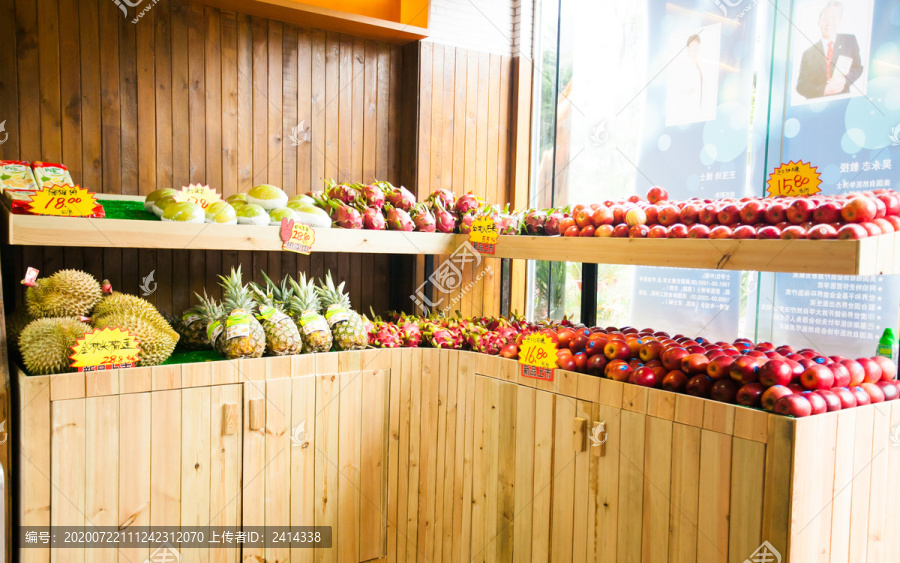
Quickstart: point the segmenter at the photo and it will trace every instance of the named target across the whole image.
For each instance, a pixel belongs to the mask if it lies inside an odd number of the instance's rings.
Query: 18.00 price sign
[[[84,217],[93,215],[96,204],[94,194],[79,186],[61,185],[48,185],[31,196],[32,200],[29,205],[29,212],[38,215],[78,217]]]
[[[534,378],[549,381],[553,381],[553,371],[557,366],[557,350],[556,345],[549,336],[539,333],[534,333],[524,337],[519,353],[520,375],[524,377]]]

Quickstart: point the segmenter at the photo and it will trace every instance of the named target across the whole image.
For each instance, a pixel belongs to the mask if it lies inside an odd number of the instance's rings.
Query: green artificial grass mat
[[[221,361],[225,359],[222,356],[213,350],[184,350],[176,349],[173,353],[162,365],[167,365],[216,361]]]
[[[105,219],[112,219],[141,220],[154,221],[161,221],[156,215],[144,209],[143,201],[103,199],[98,197],[98,201],[103,207],[105,211]]]

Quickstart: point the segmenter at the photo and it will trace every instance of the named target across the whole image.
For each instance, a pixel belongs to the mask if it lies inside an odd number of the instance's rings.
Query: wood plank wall
[[[181,0],[161,0],[135,24],[109,0],[12,0],[0,3],[0,69],[0,122],[5,120],[9,138],[0,148],[0,158],[64,162],[76,181],[102,193],[145,194],[159,188],[202,182],[217,188],[227,196],[261,183],[273,183],[292,195],[321,187],[321,178],[355,181],[377,178],[399,183],[400,74],[403,60],[401,47],[204,7]],[[213,251],[53,248],[18,248],[8,289],[29,264],[47,273],[66,267],[78,267],[107,278],[121,291],[138,293],[142,278],[154,270],[159,289],[147,298],[164,311],[180,312],[189,306],[196,291],[218,292],[216,276],[241,263],[246,277],[261,280],[260,268],[277,278],[284,273],[308,272],[317,277],[329,270],[346,281],[354,304],[362,310],[388,308],[387,284],[391,257],[345,254],[338,255]],[[309,128],[310,140],[295,147],[288,137],[299,122]]]
[[[504,204],[511,201],[510,141],[515,115],[511,91],[513,84],[513,57],[469,50],[427,42],[406,46],[404,57],[418,59],[418,88],[417,127],[400,142],[411,145],[404,150],[416,156],[405,161],[401,176],[407,187],[418,193],[420,199],[439,188],[452,190],[458,196],[471,192],[491,203]],[[464,315],[495,315],[500,313],[500,260],[486,258],[477,269],[466,268],[461,284],[462,288],[474,283],[469,291],[458,291],[444,297],[441,308],[455,302],[450,311],[458,310]],[[424,280],[420,268],[416,284],[417,288]],[[435,271],[440,268],[444,260],[435,260]],[[490,271],[481,273],[489,265]],[[433,295],[434,302],[441,296]]]

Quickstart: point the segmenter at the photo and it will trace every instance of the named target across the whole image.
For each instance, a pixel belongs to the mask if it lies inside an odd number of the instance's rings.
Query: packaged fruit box
[[[37,190],[37,186],[28,161],[0,160],[0,190],[13,189]]]
[[[47,163],[39,161],[34,161],[31,165],[34,178],[37,182],[38,188],[43,188],[46,184],[65,185],[75,185],[67,168],[63,164],[51,163]]]

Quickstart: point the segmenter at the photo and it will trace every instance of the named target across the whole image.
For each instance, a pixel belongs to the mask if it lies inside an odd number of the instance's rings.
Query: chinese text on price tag
[[[523,339],[519,354],[520,376],[553,381],[553,371],[557,366],[557,349],[555,344],[548,336],[538,333],[533,333]]]
[[[117,327],[113,328],[108,327],[101,329],[96,329],[87,333],[83,337],[76,340],[76,344],[72,347],[73,353],[70,357],[73,361],[71,366],[79,371],[87,371],[111,369],[132,367],[139,361],[140,343],[134,335]]]
[[[39,215],[44,215],[78,217],[90,216],[94,214],[94,209],[96,205],[94,194],[79,186],[61,185],[47,185],[32,196],[29,212]]]
[[[315,231],[307,225],[284,218],[281,224],[280,234],[283,242],[283,250],[295,252],[309,255],[315,240]]]
[[[795,162],[791,161],[774,169],[768,180],[768,193],[770,197],[780,196],[808,196],[813,195],[821,191],[819,187],[821,183],[820,175],[817,171],[817,167],[812,167],[810,163],[805,163],[801,161]]]
[[[473,221],[470,236],[470,241],[477,252],[488,254],[494,254],[496,245],[498,240],[498,234],[496,226],[492,218],[478,218]]]
[[[175,197],[177,201],[186,201],[199,204],[205,210],[210,204],[221,201],[221,196],[207,185],[191,184],[188,186],[183,186],[180,191],[176,193]]]

